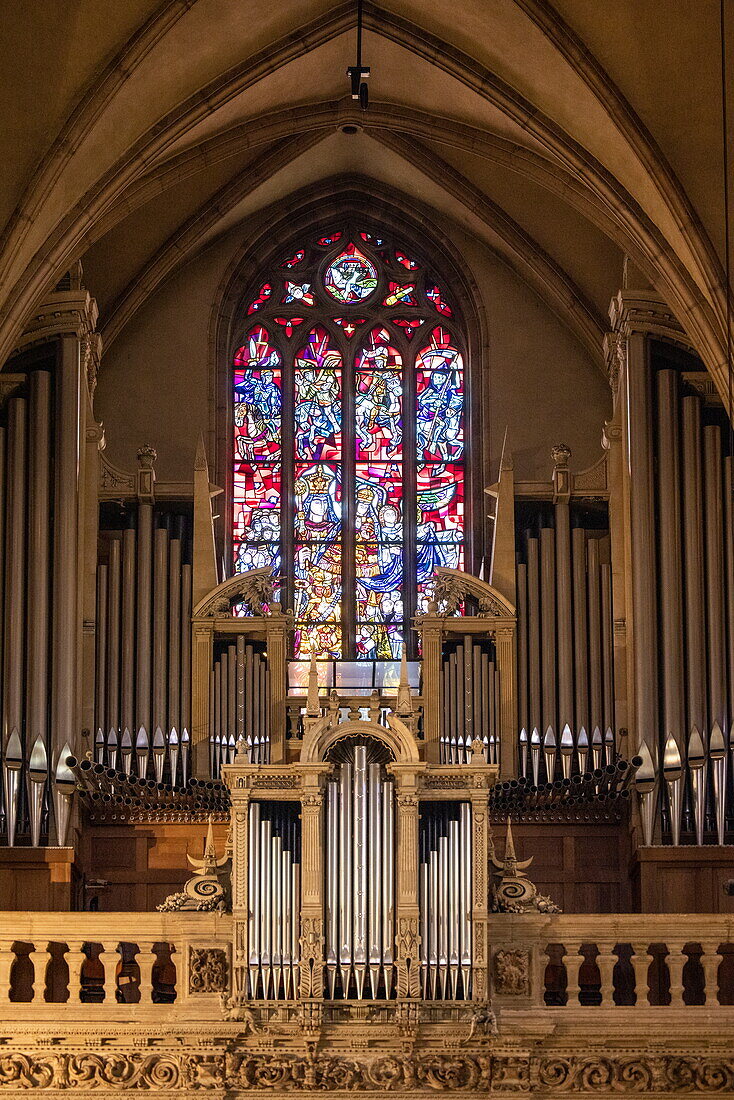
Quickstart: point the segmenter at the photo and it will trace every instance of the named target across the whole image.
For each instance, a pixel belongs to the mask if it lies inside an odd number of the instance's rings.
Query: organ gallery
[[[297,1092],[562,1096],[734,1092],[734,368],[729,211],[734,11],[729,0],[591,5],[577,0],[297,3],[59,1],[54,9],[10,3],[5,19],[0,283],[0,1094],[280,1095]]]

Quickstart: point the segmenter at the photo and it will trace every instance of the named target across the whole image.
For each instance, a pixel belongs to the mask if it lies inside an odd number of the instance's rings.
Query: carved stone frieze
[[[494,989],[497,994],[504,995],[528,995],[530,991],[530,956],[528,950],[512,950],[500,949],[495,951],[493,961]]]
[[[189,957],[189,993],[221,993],[227,991],[228,981],[228,962],[226,950],[215,948],[190,948]]]
[[[155,1095],[220,1092],[233,1096],[252,1091],[298,1091],[432,1093],[439,1091],[473,1092],[478,1094],[519,1092],[554,1096],[560,1093],[669,1095],[683,1093],[728,1095],[734,1088],[734,1059],[729,1056],[555,1055],[529,1057],[523,1054],[446,1052],[424,1055],[392,1053],[367,1057],[319,1052],[309,1043],[306,1055],[215,1050],[194,1052],[115,1050],[101,1052],[9,1051],[0,1055],[0,1091],[10,1095],[33,1089],[55,1093],[73,1090],[77,1095],[137,1091]]]

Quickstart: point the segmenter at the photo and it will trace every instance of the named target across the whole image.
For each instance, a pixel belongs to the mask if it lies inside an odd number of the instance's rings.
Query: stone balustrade
[[[621,1009],[678,1008],[734,1006],[734,916],[716,915],[522,915],[502,914],[490,918],[492,1001],[499,1007],[535,1006],[568,1011],[598,1007]]]
[[[231,918],[217,913],[33,913],[16,912],[0,914],[0,1003],[13,1002],[15,1015],[81,1011],[88,1019],[91,1006],[103,1013],[128,1005],[133,1010],[174,1007],[175,1012],[189,1012],[194,1004],[214,1001],[229,988],[230,972]]]

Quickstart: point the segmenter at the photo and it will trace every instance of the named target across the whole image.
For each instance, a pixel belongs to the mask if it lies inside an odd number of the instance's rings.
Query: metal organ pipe
[[[554,533],[551,528],[542,528],[540,534],[541,566],[541,625],[543,662],[542,673],[542,733],[549,728],[556,730],[557,726],[556,669],[556,608],[555,575],[556,570]],[[550,773],[547,778],[551,782],[554,776]]]
[[[683,629],[681,538],[679,393],[678,371],[662,370],[657,373],[657,433],[658,455],[657,470],[658,530],[661,634],[662,714],[664,739],[672,734],[680,748],[685,746],[685,717],[683,707]]]
[[[527,734],[529,727],[528,694],[528,570],[526,562],[518,563],[516,580],[517,588],[518,624],[518,674],[517,681],[518,703],[518,716],[519,728]]]
[[[709,719],[712,724],[717,721],[724,730],[726,726],[724,677],[725,673],[724,611],[723,586],[723,490],[721,434],[718,425],[707,425],[703,427],[705,505],[704,524],[705,540],[707,632],[709,660],[708,665],[708,687]]]
[[[8,476],[6,542],[5,665],[4,690],[4,731],[7,738],[15,729],[20,737],[23,729],[23,703],[25,618],[23,602],[26,565],[26,509],[25,472],[27,443],[25,398],[13,397],[9,403],[8,428]]]
[[[107,616],[108,566],[101,562],[97,568],[96,638],[95,691],[95,730],[105,730],[107,726],[106,687],[107,683]]]
[[[558,729],[562,730],[566,724],[573,725],[574,718],[573,635],[572,629],[570,509],[568,503],[560,502],[555,505],[555,552],[556,574],[557,627],[558,672]]]
[[[164,731],[181,730],[180,700],[181,682],[181,544],[180,538],[172,538],[169,543],[169,558],[168,629],[168,721]]]
[[[154,535],[154,572],[153,605],[153,729],[167,729],[166,713],[167,697],[167,648],[168,558],[168,530],[162,527],[156,529]]]
[[[588,638],[587,615],[586,558],[586,531],[582,528],[574,528],[572,536],[573,600],[574,623],[575,714],[577,735],[582,728],[588,733],[590,726],[590,719],[588,707]]]
[[[106,697],[107,703],[106,720],[102,728],[105,736],[119,728],[120,617],[121,563],[119,539],[111,539],[109,547],[108,587],[107,630],[107,684]]]
[[[28,555],[27,568],[29,579],[27,605],[28,625],[26,742],[27,756],[31,755],[31,747],[39,737],[44,747],[47,743],[48,653],[49,585],[50,443],[50,375],[45,371],[34,371],[30,377],[29,434],[29,494]],[[34,791],[39,786],[33,783]]]
[[[688,707],[686,730],[690,732],[695,726],[703,735],[707,731],[706,680],[706,644],[703,577],[704,539],[702,499],[703,487],[702,479],[701,402],[699,396],[685,396],[682,400],[683,450],[683,512],[686,521],[682,526],[684,567],[685,633],[685,660],[686,692]]]
[[[527,538],[528,624],[529,674],[529,730],[540,730],[542,723],[540,622],[540,588],[539,551],[537,538]]]
[[[124,529],[122,540],[122,598],[121,623],[121,729],[130,731],[134,729],[135,709],[135,608],[136,586],[136,532],[134,526]]]
[[[187,734],[191,727],[191,623],[192,601],[192,567],[189,563],[182,565],[181,574],[181,642],[180,646],[181,662],[181,710],[180,715],[181,727]]]
[[[601,658],[601,623],[599,545],[597,538],[589,538],[587,542],[587,594],[588,616],[589,658],[590,736],[592,739],[596,730],[603,732],[602,691]]]
[[[136,656],[136,726],[150,730],[151,710],[151,666],[150,661],[151,639],[151,596],[153,537],[153,505],[146,502],[139,502],[138,509],[137,553],[137,605],[136,628],[137,649]]]

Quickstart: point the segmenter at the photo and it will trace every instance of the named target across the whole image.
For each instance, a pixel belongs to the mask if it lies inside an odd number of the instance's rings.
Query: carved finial
[[[313,647],[311,653],[308,681],[307,706],[307,716],[312,717],[319,717],[320,713],[319,688],[318,679],[318,670],[316,660],[316,654]]]
[[[157,458],[157,451],[151,444],[145,444],[137,450],[137,457],[139,465],[146,469],[151,469]]]
[[[396,702],[396,714],[401,717],[409,717],[413,712],[413,704],[408,675],[407,656],[407,647],[405,643],[402,643],[401,650],[401,662],[400,677]]]
[[[551,456],[556,467],[567,467],[572,453],[567,444],[561,442],[553,446],[551,450]]]

